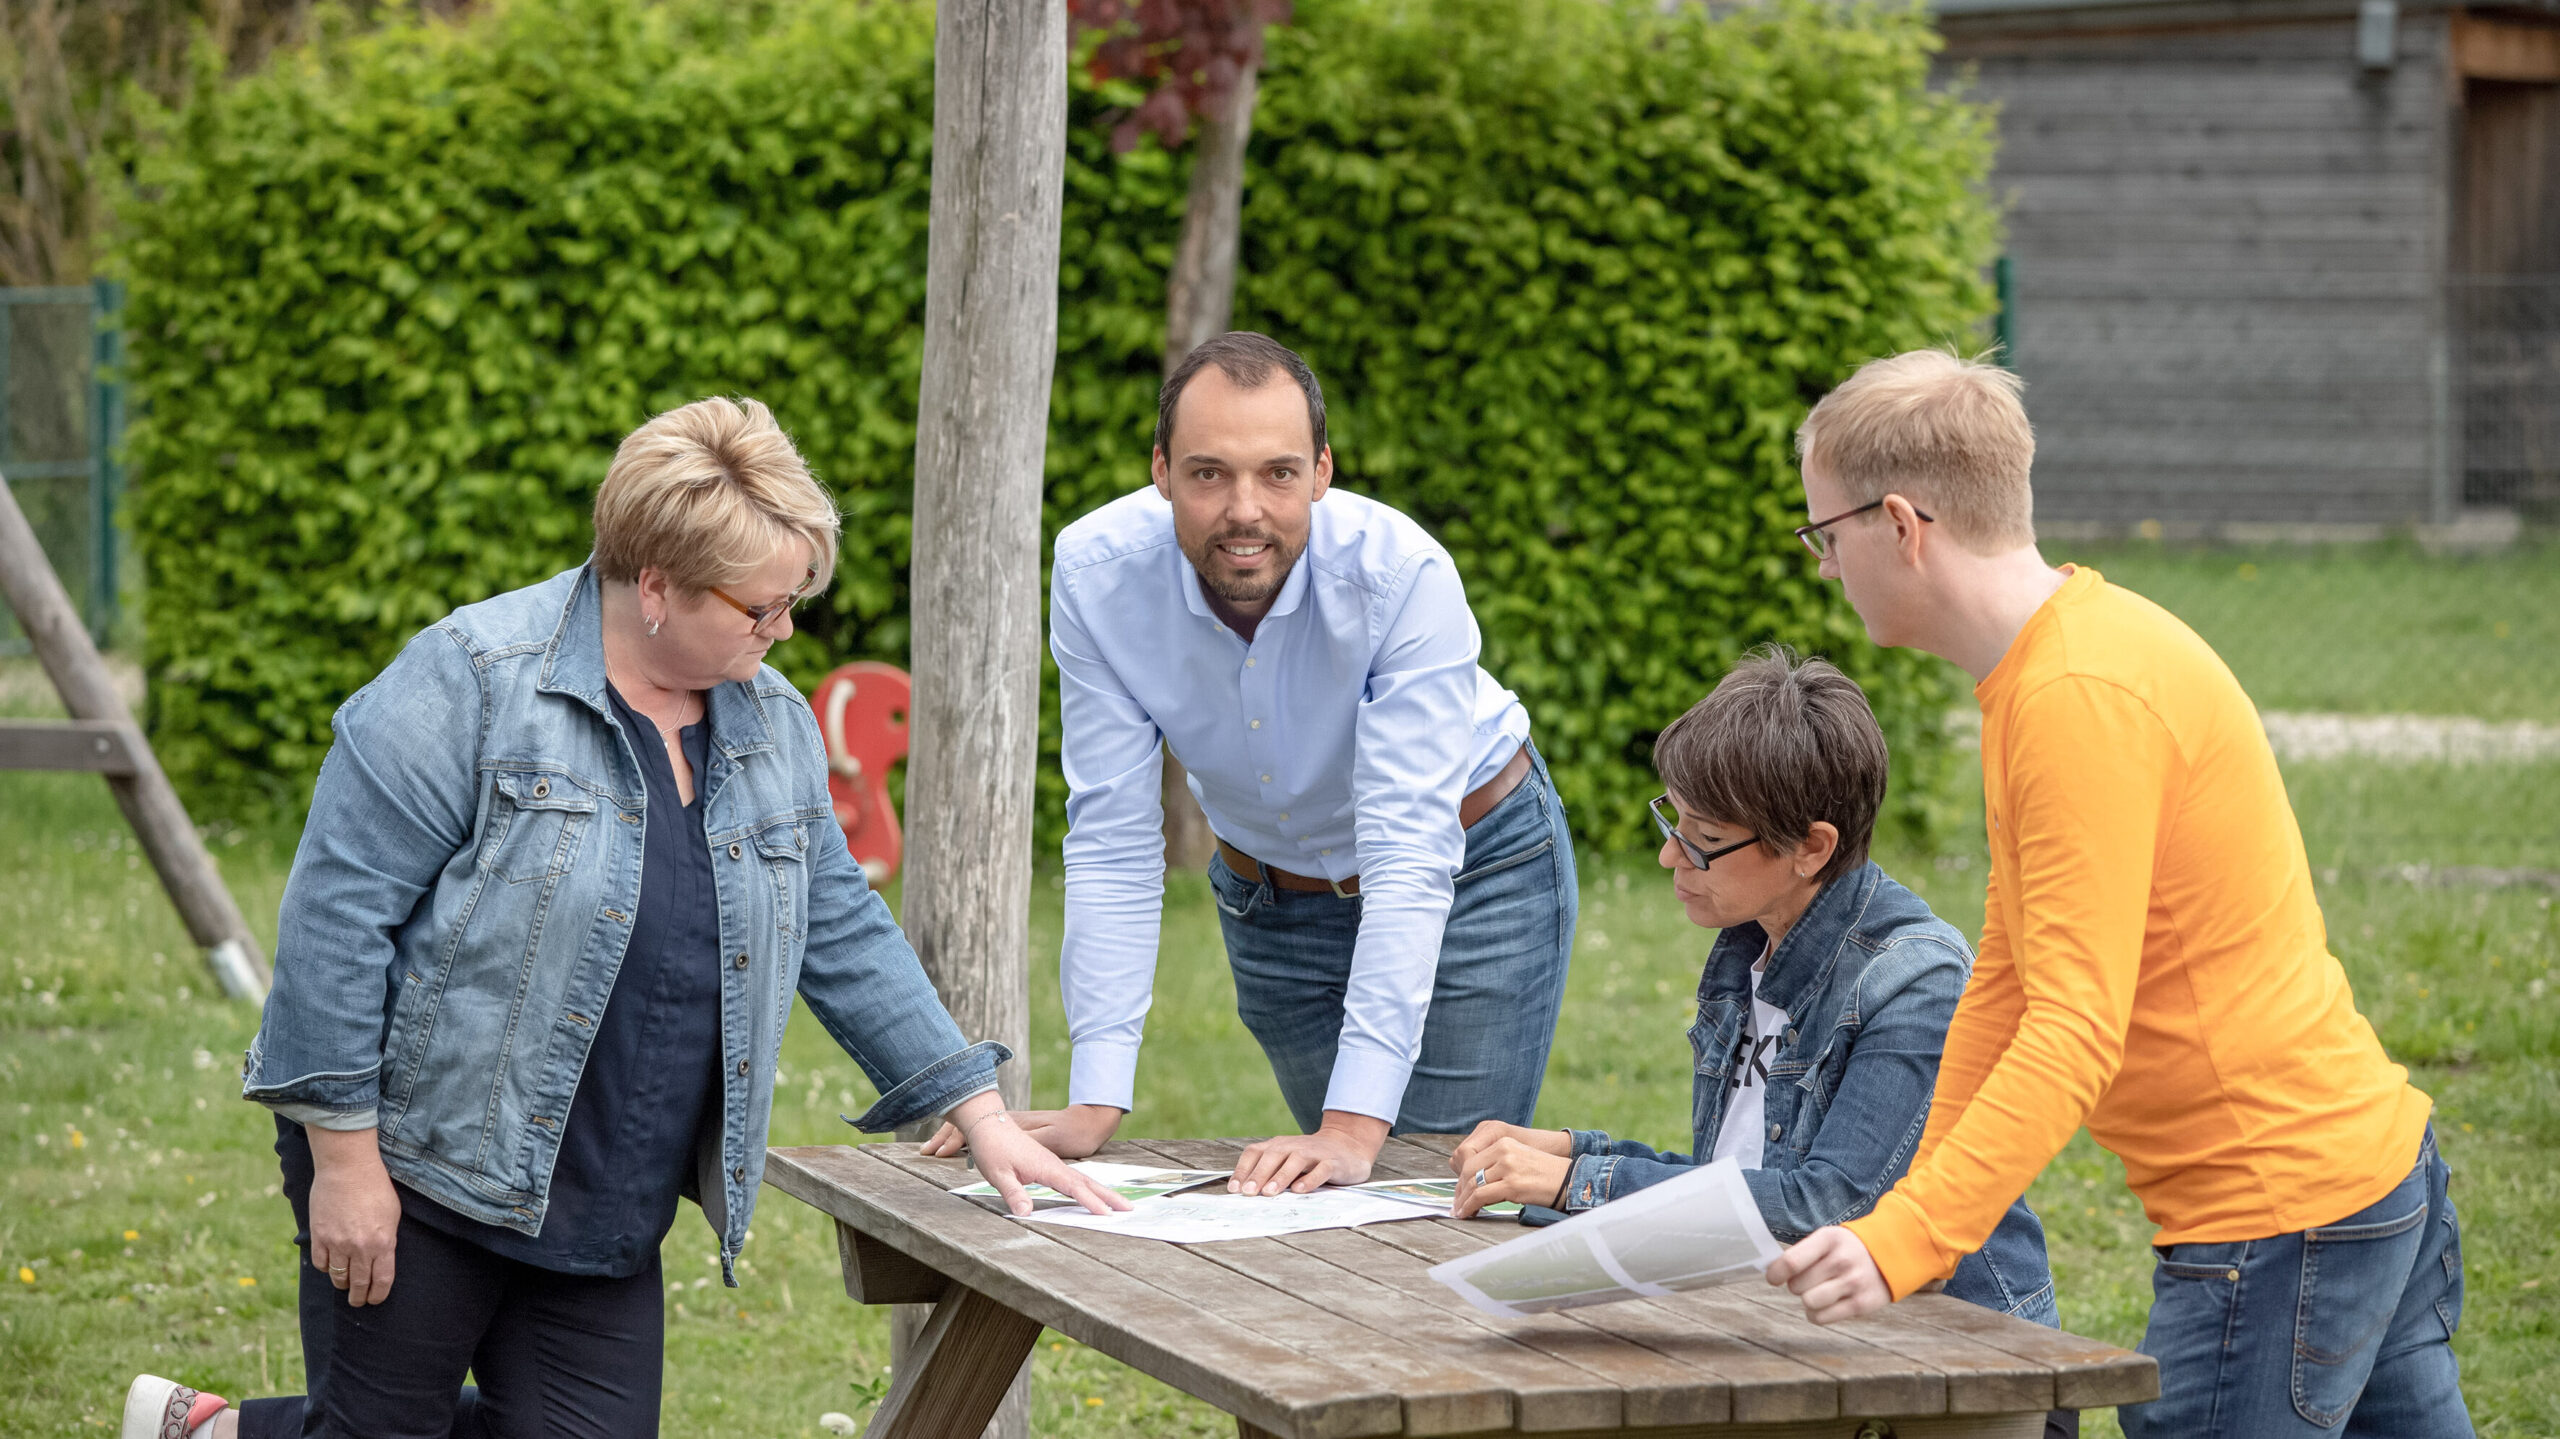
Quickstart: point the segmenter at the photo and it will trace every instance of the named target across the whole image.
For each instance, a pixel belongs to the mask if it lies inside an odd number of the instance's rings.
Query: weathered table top
[[[976,1177],[961,1161],[922,1158],[912,1144],[774,1149],[766,1181],[838,1219],[849,1292],[866,1303],[945,1302],[871,1425],[874,1439],[938,1433],[973,1439],[1044,1325],[1236,1415],[1244,1434],[1296,1439],[1636,1430],[1778,1435],[2037,1435],[2046,1409],[2102,1407],[2154,1398],[2158,1380],[2152,1359],[1935,1295],[1917,1295],[1876,1316],[1826,1328],[1809,1324],[1791,1294],[1755,1283],[1508,1320],[1482,1314],[1426,1275],[1430,1266],[1519,1235],[1511,1221],[1428,1219],[1192,1246],[1013,1220],[943,1192]],[[1095,1157],[1125,1163],[1228,1168],[1246,1140],[1114,1142]],[[1446,1177],[1450,1138],[1390,1140],[1376,1177]]]

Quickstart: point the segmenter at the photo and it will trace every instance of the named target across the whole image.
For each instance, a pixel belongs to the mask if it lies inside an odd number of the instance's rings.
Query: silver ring
[[[1486,1182],[1488,1172],[1481,1168],[1475,1172],[1473,1179],[1474,1186],[1482,1187]]]

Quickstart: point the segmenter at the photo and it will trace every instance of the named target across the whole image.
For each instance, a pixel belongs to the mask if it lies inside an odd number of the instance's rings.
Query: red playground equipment
[[[911,679],[905,671],[886,663],[866,661],[846,664],[824,678],[810,695],[829,763],[829,788],[836,821],[844,832],[847,847],[875,887],[895,874],[902,862],[902,830],[886,784],[891,766],[908,756],[908,726]]]

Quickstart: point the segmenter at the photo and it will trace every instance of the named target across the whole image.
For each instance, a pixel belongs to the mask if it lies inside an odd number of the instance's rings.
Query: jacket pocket
[[[493,777],[494,794],[487,831],[480,847],[479,868],[509,883],[520,884],[555,879],[569,870],[597,806],[594,796],[560,775],[541,772],[497,771]]]

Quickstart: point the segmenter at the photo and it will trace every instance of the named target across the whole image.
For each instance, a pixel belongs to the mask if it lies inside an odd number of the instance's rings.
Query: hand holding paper
[[[1513,1317],[1643,1296],[1657,1296],[1740,1281],[1762,1273],[1782,1252],[1761,1217],[1737,1164],[1729,1157],[1510,1242],[1433,1268],[1430,1275],[1488,1314]]]
[[[1771,1285],[1783,1285],[1803,1300],[1809,1319],[1825,1325],[1869,1314],[1891,1302],[1891,1293],[1878,1266],[1857,1234],[1843,1227],[1831,1226],[1818,1230],[1790,1248],[1768,1266],[1765,1277]]]

